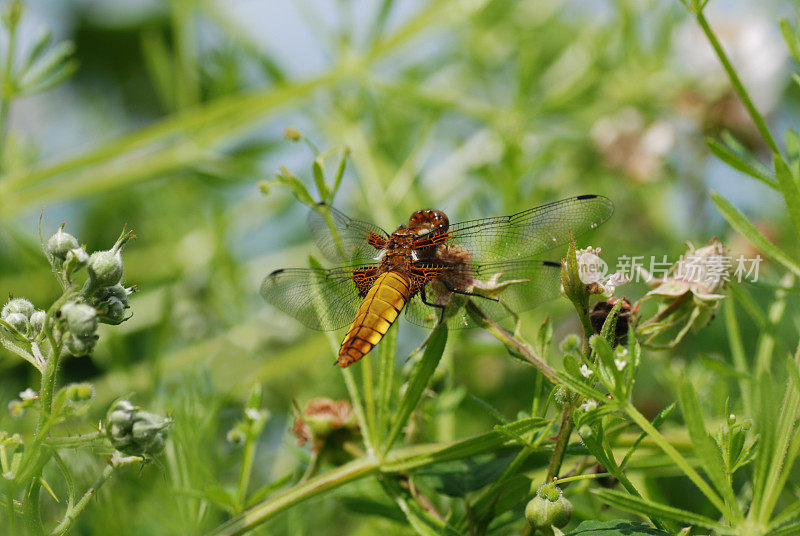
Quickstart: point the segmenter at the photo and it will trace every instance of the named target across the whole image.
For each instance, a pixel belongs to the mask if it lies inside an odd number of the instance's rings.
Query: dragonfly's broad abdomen
[[[408,277],[395,271],[390,271],[379,275],[366,295],[349,330],[342,343],[338,358],[339,365],[345,367],[361,359],[379,342],[399,315],[406,303],[410,298],[410,283]]]

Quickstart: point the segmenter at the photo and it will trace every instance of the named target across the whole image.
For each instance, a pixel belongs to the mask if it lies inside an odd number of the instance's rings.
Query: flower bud
[[[27,317],[20,313],[12,313],[5,316],[4,320],[20,333],[26,335],[28,332],[30,324]]]
[[[46,312],[41,310],[37,310],[31,315],[30,319],[31,329],[33,334],[37,334],[41,333],[44,328],[46,317]]]
[[[20,314],[24,316],[27,321],[30,318],[34,311],[34,306],[29,300],[22,298],[12,298],[4,306],[0,315],[1,318],[7,321],[7,316],[11,314]]]
[[[564,497],[562,491],[551,482],[540,487],[536,495],[527,505],[525,511],[526,518],[533,529],[547,529],[553,526],[561,528],[566,525],[572,517],[573,509],[571,502]]]
[[[90,257],[87,267],[92,287],[96,288],[101,287],[110,287],[116,285],[121,281],[123,273],[123,264],[121,254],[119,249],[110,249],[112,250],[94,252]]]
[[[66,253],[64,263],[64,270],[67,275],[74,273],[88,264],[89,256],[84,248],[74,248]]]
[[[240,428],[236,427],[230,430],[229,430],[226,436],[226,440],[234,447],[238,448],[244,445],[246,439],[246,435]]]
[[[292,431],[298,438],[298,444],[302,445],[311,440],[313,450],[317,451],[321,449],[329,439],[340,432],[338,439],[343,439],[347,436],[357,433],[358,429],[353,408],[347,400],[335,401],[329,398],[317,398],[309,401],[306,407],[295,421]]]
[[[581,339],[577,334],[573,333],[569,333],[562,340],[559,344],[559,350],[564,353],[576,352],[580,352],[581,344]]]
[[[68,384],[65,388],[65,394],[68,401],[75,402],[86,402],[92,400],[95,395],[94,387],[91,384],[84,382],[74,383]]]
[[[62,307],[61,312],[66,322],[69,332],[75,337],[81,339],[94,336],[98,326],[98,320],[96,310],[91,306],[87,304],[75,302],[69,302]]]
[[[8,409],[9,413],[12,418],[19,418],[24,414],[25,408],[22,401],[18,399],[12,399],[8,405]]]
[[[64,345],[67,352],[76,357],[80,357],[88,355],[93,349],[97,339],[93,337],[80,338],[68,333],[64,339]]]
[[[20,20],[25,6],[21,0],[13,0],[8,4],[6,5],[2,14],[2,21],[6,27],[10,30],[16,27]]]
[[[106,421],[106,430],[109,440],[116,449],[126,454],[140,456],[155,455],[162,451],[165,445],[167,434],[166,430],[172,421],[155,414],[144,411],[126,400],[120,400],[113,404],[109,410]]]
[[[284,132],[284,136],[291,141],[296,141],[300,140],[302,136],[299,131],[291,127],[287,127]]]
[[[96,291],[92,297],[92,301],[98,312],[100,322],[117,325],[126,320],[125,310],[129,308],[128,301],[128,297],[133,291],[119,284],[113,286],[101,288]]]
[[[47,248],[51,255],[59,260],[64,261],[71,250],[79,248],[78,240],[72,235],[63,231],[63,224],[49,239],[47,243]]]

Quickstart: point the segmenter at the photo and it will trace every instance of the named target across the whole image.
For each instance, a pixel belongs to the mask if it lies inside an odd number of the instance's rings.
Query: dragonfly
[[[307,268],[286,268],[273,271],[262,282],[260,292],[266,302],[297,319],[307,327],[319,330],[335,330],[349,326],[338,353],[338,366],[346,367],[360,360],[376,346],[404,310],[406,319],[414,324],[431,328],[442,322],[450,329],[474,327],[480,323],[465,307],[468,299],[479,306],[481,312],[498,321],[538,305],[559,295],[561,263],[534,258],[603,224],[612,214],[615,206],[608,198],[597,195],[580,195],[536,207],[507,216],[471,220],[450,224],[445,212],[427,208],[415,212],[391,234],[371,223],[351,218],[327,204],[319,204],[309,213],[308,224],[313,239],[323,255],[340,266],[328,270],[318,265]]]

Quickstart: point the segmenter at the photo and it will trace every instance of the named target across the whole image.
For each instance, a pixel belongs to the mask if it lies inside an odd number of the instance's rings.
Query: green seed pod
[[[109,287],[116,285],[121,281],[123,273],[123,264],[121,254],[119,250],[111,250],[94,252],[90,257],[87,267],[92,288]]]
[[[88,264],[89,256],[84,248],[74,248],[65,254],[64,269],[66,274],[69,275],[74,273]]]
[[[12,313],[5,316],[4,320],[20,333],[27,336],[30,326],[28,319],[23,314],[19,313]]]
[[[67,327],[74,337],[83,339],[94,336],[98,326],[97,312],[93,307],[87,304],[75,302],[69,302],[62,307],[61,312],[66,321]]]
[[[533,529],[548,529],[551,525],[559,528],[565,526],[572,517],[573,509],[572,503],[564,497],[562,492],[558,487],[553,484],[545,484],[539,488],[536,495],[527,505],[525,511],[526,518]]]
[[[7,321],[7,316],[15,313],[23,315],[27,321],[30,318],[34,311],[34,306],[29,300],[22,298],[15,298],[9,300],[4,306],[0,315],[1,318]]]
[[[48,251],[56,258],[62,261],[66,259],[67,255],[71,250],[79,248],[78,240],[72,235],[63,231],[63,225],[48,239],[47,245]]]
[[[46,317],[46,311],[37,310],[31,315],[30,319],[31,329],[33,334],[37,334],[41,333],[44,328]]]

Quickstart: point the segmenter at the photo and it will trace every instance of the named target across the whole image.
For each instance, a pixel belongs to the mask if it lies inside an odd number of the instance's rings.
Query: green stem
[[[568,444],[574,425],[571,418],[572,414],[572,406],[569,402],[564,404],[562,412],[562,419],[554,450],[551,458],[546,477],[545,482],[550,482],[558,476]]]
[[[13,490],[9,490],[6,496],[6,504],[8,520],[8,527],[11,534],[16,534],[16,516],[14,508]]]
[[[529,346],[504,329],[486,314],[471,301],[468,301],[466,307],[479,316],[486,324],[486,329],[505,345],[512,348],[527,361],[539,370],[545,378],[555,385],[560,385],[555,370],[550,367],[542,360],[537,357]]]
[[[257,438],[257,434],[248,433],[243,450],[242,457],[242,461],[239,478],[237,494],[236,508],[236,512],[239,513],[244,510],[246,502],[247,495],[255,454]]]
[[[276,515],[310,498],[353,481],[380,473],[405,473],[414,469],[457,459],[461,459],[494,451],[515,444],[499,433],[493,431],[481,435],[453,442],[417,445],[396,449],[390,452],[383,461],[371,456],[362,457],[325,473],[301,482],[285,492],[266,501],[262,502],[209,532],[207,536],[232,536],[246,533]],[[535,423],[527,419],[513,424],[511,429],[514,433],[523,434],[531,430]]]
[[[624,410],[633,421],[656,442],[663,452],[669,456],[673,461],[696,486],[721,513],[727,510],[723,500],[719,496],[697,472],[691,465],[661,434],[636,408],[630,404],[624,405]]]
[[[6,137],[10,112],[10,103],[15,92],[12,86],[13,62],[16,46],[16,30],[17,24],[10,26],[8,38],[8,46],[4,66],[3,79],[0,83],[0,173],[2,173],[4,165],[6,149]]]
[[[48,437],[44,440],[44,444],[49,447],[62,448],[70,448],[94,446],[105,444],[105,436],[99,432],[90,432],[85,434],[81,434],[74,436],[54,436]]]
[[[75,520],[89,503],[89,502],[96,493],[104,484],[112,474],[115,468],[113,465],[107,465],[88,490],[84,494],[72,509],[68,510],[63,520],[53,530],[49,536],[62,536],[68,533],[71,528]]]
[[[780,150],[769,130],[764,119],[755,107],[747,92],[713,31],[710,27],[701,9],[696,11],[695,15],[699,24],[715,51],[737,93],[752,119],[764,140],[774,153],[780,154]]]

